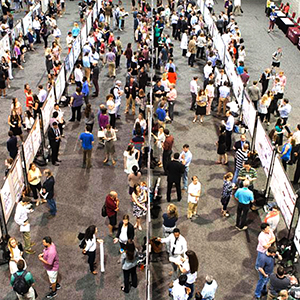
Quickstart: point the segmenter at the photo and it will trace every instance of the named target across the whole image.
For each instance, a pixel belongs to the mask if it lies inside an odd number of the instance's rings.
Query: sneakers
[[[59,283],[57,283],[56,286],[56,290],[62,289],[61,288],[61,287]],[[52,285],[49,286],[50,291],[52,291]]]
[[[52,291],[52,292],[49,293],[46,297],[47,299],[51,299],[57,296],[57,293]]]
[[[247,228],[249,227],[245,226],[244,227],[239,230],[247,230]]]

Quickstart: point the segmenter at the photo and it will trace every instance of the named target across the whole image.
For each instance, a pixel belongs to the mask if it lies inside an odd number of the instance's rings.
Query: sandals
[[[104,159],[103,162],[103,163],[107,163],[108,161],[108,159]]]
[[[99,273],[96,271],[90,272],[94,275],[97,275]]]

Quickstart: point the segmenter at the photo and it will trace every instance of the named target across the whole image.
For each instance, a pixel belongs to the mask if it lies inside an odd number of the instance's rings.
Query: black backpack
[[[107,215],[106,204],[105,202],[102,208],[101,213],[102,217],[106,217]]]
[[[116,86],[113,86],[110,90],[110,94],[114,95],[113,96],[114,101],[116,98],[114,92],[114,91],[117,87],[118,91],[120,89]]]
[[[21,275],[17,275],[17,272],[13,274],[14,278],[13,290],[17,293],[23,296],[29,291],[30,285],[26,282],[25,277],[27,273],[27,271],[24,271]]]

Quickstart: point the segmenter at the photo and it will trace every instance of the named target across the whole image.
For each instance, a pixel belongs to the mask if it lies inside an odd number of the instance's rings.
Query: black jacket
[[[7,142],[7,150],[8,150],[11,157],[12,158],[14,159],[17,155],[18,151],[17,141],[17,137],[13,136],[9,138]]]
[[[134,81],[132,85],[132,89],[130,91],[130,83],[126,84],[124,89],[126,96],[127,99],[128,97],[129,99],[130,93],[135,101],[135,99],[137,94],[138,86],[136,82]]]
[[[59,143],[60,140],[56,140],[56,135],[54,131],[53,127],[49,127],[48,132],[48,137],[50,145],[57,143]]]
[[[242,149],[242,143],[240,139],[239,141],[235,142],[234,146],[234,150],[237,151],[238,149]],[[249,149],[250,147],[250,142],[246,140],[245,143],[249,145]]]
[[[48,194],[46,198],[47,199],[53,199],[54,197],[54,187],[55,181],[53,176],[49,176],[51,177],[47,178],[43,185],[43,189],[45,189]]]
[[[133,240],[134,238],[135,232],[134,234],[134,229],[133,225],[129,222],[128,224],[127,235],[128,241],[129,239]],[[121,233],[121,230],[123,225],[123,221],[122,220],[119,224],[118,229],[118,231],[116,235],[116,238],[120,238],[119,237]]]
[[[180,182],[182,174],[183,174],[185,170],[185,166],[180,162],[176,160],[171,160],[167,165],[167,169],[166,167],[168,174],[167,181],[170,182],[176,182],[176,183]]]

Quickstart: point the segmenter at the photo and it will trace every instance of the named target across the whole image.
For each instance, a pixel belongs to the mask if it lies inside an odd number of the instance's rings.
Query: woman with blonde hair
[[[176,223],[178,219],[178,211],[177,206],[173,204],[169,204],[167,208],[167,212],[163,214],[163,237],[165,238],[169,236],[173,231],[176,227]]]
[[[26,269],[26,263],[23,257],[22,258],[23,252],[23,248],[22,244],[17,242],[16,238],[12,237],[8,240],[8,247],[10,254],[10,258],[9,265],[10,273],[13,274],[18,271],[17,264],[19,260],[23,260],[25,265],[24,269]]]
[[[259,100],[258,107],[258,112],[261,122],[264,122],[267,114],[268,112],[268,108],[270,105],[269,99],[267,94],[266,94]]]
[[[168,79],[168,72],[167,74],[166,72],[162,74],[161,84],[164,88],[165,93],[166,92],[169,92],[170,90],[170,83]]]

